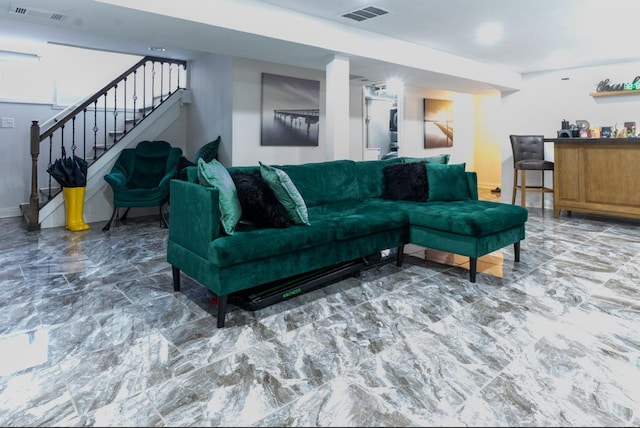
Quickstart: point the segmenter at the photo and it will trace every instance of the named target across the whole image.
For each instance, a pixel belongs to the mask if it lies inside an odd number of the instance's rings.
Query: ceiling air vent
[[[389,11],[381,9],[381,8],[373,6],[369,6],[347,13],[343,14],[342,17],[348,18],[357,21],[362,21],[373,18],[389,13]]]
[[[56,21],[62,21],[66,19],[67,15],[62,13],[32,8],[11,5],[8,13],[19,15],[27,16],[31,16],[48,19]]]

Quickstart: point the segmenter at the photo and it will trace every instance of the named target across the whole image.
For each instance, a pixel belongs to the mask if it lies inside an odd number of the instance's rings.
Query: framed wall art
[[[270,74],[262,72],[262,106],[261,129],[261,146],[318,146],[319,134],[320,81]]]
[[[452,115],[453,107],[453,101],[449,100],[433,99],[428,99],[424,98],[424,148],[453,147],[453,119]]]

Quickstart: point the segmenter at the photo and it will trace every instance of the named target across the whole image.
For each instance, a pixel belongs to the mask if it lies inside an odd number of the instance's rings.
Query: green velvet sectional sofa
[[[230,235],[226,234],[221,224],[219,189],[199,184],[197,167],[187,167],[182,179],[172,179],[170,191],[170,221],[166,260],[172,265],[174,290],[180,291],[180,276],[182,272],[204,285],[218,297],[217,326],[224,327],[227,299],[230,294],[281,279],[375,254],[387,249],[398,248],[398,266],[402,263],[403,246],[408,243],[470,257],[470,282],[476,282],[477,258],[509,245],[514,245],[515,261],[520,261],[520,243],[524,238],[528,211],[523,207],[478,199],[476,172],[462,171],[463,179],[429,175],[429,195],[440,192],[440,197],[421,202],[383,198],[385,191],[385,167],[395,163],[407,163],[421,160],[406,158],[394,158],[385,160],[362,161],[340,160],[306,164],[276,166],[288,175],[303,198],[308,213],[309,225],[295,224],[285,228],[239,227]],[[227,167],[228,170],[258,171],[260,166]],[[431,163],[422,162],[429,173]],[[451,190],[457,197],[447,197]]]

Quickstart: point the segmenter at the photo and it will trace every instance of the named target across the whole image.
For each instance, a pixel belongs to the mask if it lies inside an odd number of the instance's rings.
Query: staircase
[[[31,128],[31,147],[32,169],[31,192],[29,203],[21,206],[22,212],[27,224],[27,230],[38,230],[42,227],[52,227],[64,225],[64,209],[61,187],[46,170],[66,152],[67,156],[77,156],[86,160],[88,164],[85,206],[104,185],[103,176],[107,173],[122,149],[145,139],[154,139],[169,124],[176,120],[182,97],[186,90],[186,62],[155,57],[145,57],[99,91],[40,125],[37,121],[33,121]],[[107,218],[112,208],[107,208]]]

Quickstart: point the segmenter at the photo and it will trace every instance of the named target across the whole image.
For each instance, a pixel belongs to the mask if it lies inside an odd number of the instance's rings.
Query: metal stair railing
[[[68,113],[49,120],[41,127],[37,120],[31,123],[30,150],[32,162],[31,191],[28,207],[28,212],[24,213],[28,230],[40,230],[39,212],[44,206],[62,191],[47,170],[64,152],[84,158],[88,164],[88,175],[91,175],[91,165],[118,142],[172,95],[181,89],[186,89],[186,61],[146,56],[93,95],[78,103],[76,107],[67,109]],[[40,156],[41,148],[45,148],[44,162]]]

